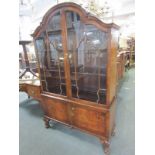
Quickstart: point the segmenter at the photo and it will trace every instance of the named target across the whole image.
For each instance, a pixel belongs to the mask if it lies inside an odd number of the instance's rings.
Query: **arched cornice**
[[[38,37],[41,33],[42,32],[46,29],[46,26],[51,18],[56,12],[62,10],[67,11],[65,10],[72,11],[73,11],[79,14],[82,21],[87,24],[91,24],[94,25],[100,29],[104,31],[108,31],[108,29],[114,27],[112,28],[119,29],[119,25],[118,27],[117,25],[113,23],[109,24],[107,24],[103,22],[99,19],[91,14],[85,10],[79,5],[75,3],[69,2],[64,2],[66,3],[61,3],[56,5],[48,10],[46,14],[44,16],[41,23],[40,24],[35,30],[33,34],[31,35],[35,38]]]

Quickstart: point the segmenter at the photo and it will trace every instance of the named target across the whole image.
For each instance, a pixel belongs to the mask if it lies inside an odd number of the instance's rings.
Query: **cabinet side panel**
[[[116,100],[115,100],[110,109],[110,136],[111,136],[113,131],[115,128],[115,123],[116,109]]]
[[[118,31],[117,31],[113,29],[111,30],[111,34],[109,34],[109,43],[108,60],[107,77],[107,104],[110,104],[113,100],[116,95],[116,91],[117,77],[117,57],[118,41]]]

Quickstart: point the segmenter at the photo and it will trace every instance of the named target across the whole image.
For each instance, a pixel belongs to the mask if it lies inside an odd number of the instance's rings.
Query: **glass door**
[[[72,97],[80,99],[94,102],[104,104],[106,99],[106,72],[107,58],[108,36],[107,32],[102,31],[93,25],[85,24],[77,13],[70,11],[64,11],[62,10],[57,12],[52,16],[47,25],[44,32],[36,40],[36,45],[38,53],[40,68],[41,80],[43,88],[43,91],[63,95],[68,97]]]
[[[38,55],[38,58],[40,66],[40,75],[43,91],[58,94],[67,96],[66,95],[66,82],[64,64],[64,53],[62,43],[62,35],[61,16],[60,11],[59,11],[54,14],[49,21],[45,30],[36,40],[36,47]]]
[[[68,58],[69,59],[70,75],[71,89],[72,97],[84,100],[92,101],[97,103],[101,103],[101,104],[105,103],[106,97],[106,73],[107,57],[108,35],[107,33],[100,30],[96,27],[94,25],[84,24],[77,13],[70,11],[66,11],[67,38]]]

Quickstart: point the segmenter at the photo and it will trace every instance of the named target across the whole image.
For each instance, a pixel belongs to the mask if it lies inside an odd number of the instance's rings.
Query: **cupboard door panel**
[[[82,107],[72,107],[72,111],[71,116],[72,114],[72,119],[73,125],[77,127],[82,129],[87,130],[96,134],[103,134],[105,133],[105,129],[104,122],[105,122],[104,115],[103,113],[94,111],[95,110],[86,109]]]
[[[68,123],[68,117],[67,104],[66,102],[58,101],[60,100],[44,98],[45,106],[46,110],[46,114],[47,116],[55,119],[62,122],[67,123]]]

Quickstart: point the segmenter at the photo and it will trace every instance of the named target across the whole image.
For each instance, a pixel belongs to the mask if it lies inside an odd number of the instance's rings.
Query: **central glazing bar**
[[[66,17],[66,15],[64,10],[61,10],[61,21],[62,37],[62,43],[64,54],[64,67],[65,73],[66,87],[67,97],[72,97],[71,86],[70,69],[68,57],[68,53],[67,42],[67,25],[66,20],[67,22]]]

